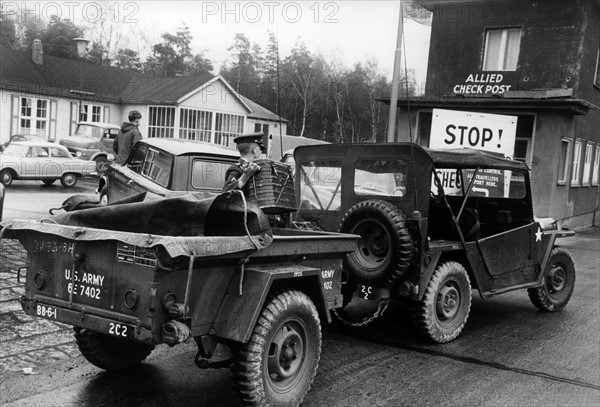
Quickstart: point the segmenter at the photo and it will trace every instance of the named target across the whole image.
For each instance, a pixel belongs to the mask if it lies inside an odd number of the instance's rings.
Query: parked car
[[[108,154],[114,154],[113,143],[118,134],[120,127],[114,124],[97,122],[80,122],[77,126],[74,134],[60,140],[60,144],[66,147],[75,156],[81,159],[95,161],[97,171],[101,171],[108,161]]]
[[[32,134],[15,134],[10,137],[9,141],[6,142],[2,144],[0,144],[0,152],[4,151],[9,144],[13,142],[20,141],[35,141],[42,142],[47,140],[41,136]]]
[[[167,139],[151,138],[144,139],[137,143],[129,157],[123,166],[113,163],[109,164],[106,168],[100,182],[99,189],[101,199],[108,203],[123,199],[144,192],[148,192],[161,196],[173,196],[181,193],[198,192],[221,192],[224,184],[226,170],[233,163],[237,162],[240,154],[235,150],[221,146],[202,142],[176,139]]]
[[[20,141],[12,142],[0,156],[0,181],[7,187],[12,184],[13,180],[42,180],[47,186],[52,184],[59,179],[65,188],[74,187],[80,177],[91,175],[95,170],[95,163],[74,158],[64,146],[46,142]]]

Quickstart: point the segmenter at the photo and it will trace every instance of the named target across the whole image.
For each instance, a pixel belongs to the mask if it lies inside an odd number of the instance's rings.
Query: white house
[[[32,54],[0,47],[0,143],[6,142],[12,134],[29,133],[43,135],[50,141],[56,141],[73,133],[75,124],[79,121],[104,122],[119,124],[127,120],[128,111],[135,109],[143,113],[140,129],[144,137],[158,137],[181,138],[206,141],[233,147],[232,138],[246,132],[265,131],[270,135],[286,134],[288,121],[236,92],[223,77],[210,75],[162,78],[146,76],[138,73],[95,64],[43,55],[42,44],[35,44]]]

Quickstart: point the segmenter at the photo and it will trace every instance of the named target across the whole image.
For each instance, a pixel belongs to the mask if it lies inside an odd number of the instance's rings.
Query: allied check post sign
[[[508,158],[512,158],[515,146],[517,117],[513,116],[438,109],[433,109],[430,142],[430,148],[441,149],[469,148],[496,153]],[[496,194],[502,196],[505,184],[508,181],[502,171],[492,170],[487,170],[479,173],[474,182],[473,191],[487,195],[492,191]],[[437,171],[446,193],[458,193],[460,188],[454,171]]]

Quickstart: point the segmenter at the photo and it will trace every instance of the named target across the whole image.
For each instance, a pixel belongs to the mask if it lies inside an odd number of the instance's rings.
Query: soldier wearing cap
[[[248,181],[261,167],[253,161],[260,158],[262,153],[265,149],[263,142],[263,133],[253,133],[241,135],[235,138],[234,141],[241,157],[239,162],[229,167],[225,176],[225,184],[223,190],[226,191],[238,189],[242,189]]]
[[[115,162],[121,165],[123,165],[132,151],[133,147],[138,141],[142,139],[142,136],[138,128],[142,116],[140,112],[136,110],[133,110],[129,112],[128,118],[129,122],[125,122],[123,123],[119,132],[113,143],[113,149],[116,155]]]

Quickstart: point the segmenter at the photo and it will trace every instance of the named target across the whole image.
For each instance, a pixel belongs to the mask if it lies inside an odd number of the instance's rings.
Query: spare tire
[[[407,273],[413,254],[413,241],[406,224],[406,217],[400,209],[391,203],[380,200],[367,200],[357,204],[348,210],[341,220],[340,232],[361,235],[358,249],[346,257],[345,266],[355,281],[367,285],[379,287],[388,287],[399,281]]]

